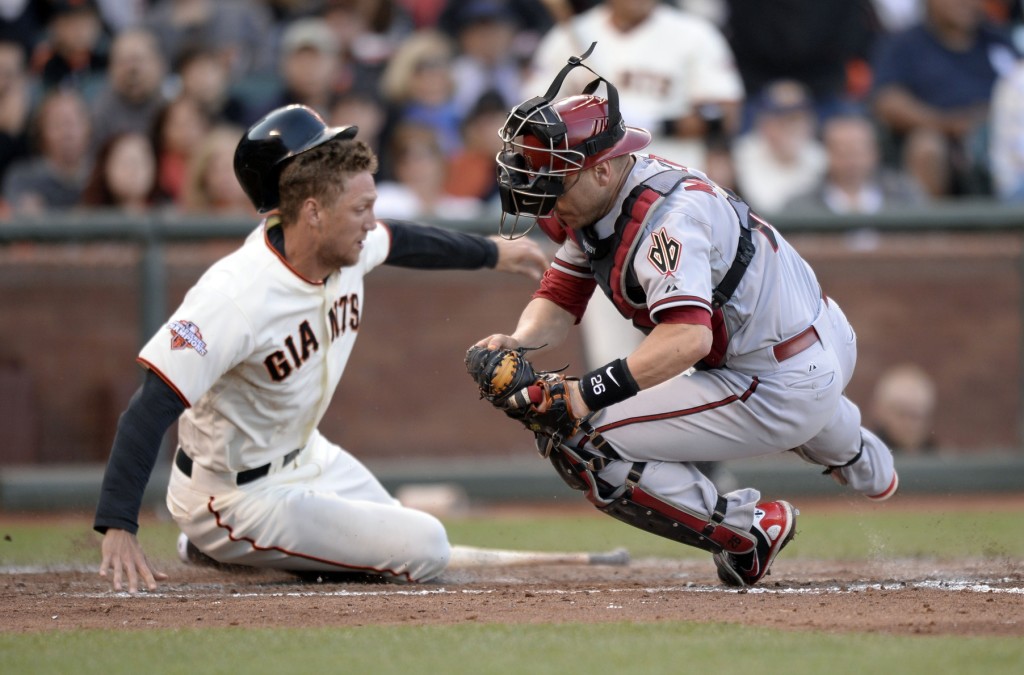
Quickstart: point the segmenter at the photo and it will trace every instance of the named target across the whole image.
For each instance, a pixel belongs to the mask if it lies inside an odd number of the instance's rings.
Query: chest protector
[[[640,243],[651,233],[655,225],[650,218],[660,204],[686,181],[691,180],[706,184],[706,180],[683,170],[673,169],[657,173],[633,188],[623,203],[611,236],[598,240],[593,229],[571,230],[567,233],[584,253],[594,273],[597,284],[625,318],[630,319],[637,328],[647,335],[655,325],[650,315],[645,291],[639,283],[632,266]],[[721,366],[728,342],[728,335],[721,308],[733,295],[755,253],[751,232],[751,212],[749,206],[727,190],[729,203],[737,215],[740,226],[740,235],[736,255],[729,269],[712,292],[712,319],[713,343],[711,351],[701,364],[707,367]]]

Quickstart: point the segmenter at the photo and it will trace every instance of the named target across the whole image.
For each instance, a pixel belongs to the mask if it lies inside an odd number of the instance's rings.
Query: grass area
[[[1024,558],[1024,514],[1011,511],[1000,512],[956,511],[954,506],[949,512],[909,512],[880,509],[803,513],[798,520],[798,536],[785,552],[787,558],[864,560],[882,557],[951,559],[970,558]],[[707,554],[633,528],[594,511],[577,515],[473,517],[447,519],[446,524],[452,542],[478,546],[548,550],[607,550],[625,545],[634,557],[701,557]],[[15,522],[0,523],[0,567],[39,565],[98,564],[100,536],[92,531],[89,515],[60,520],[42,516],[37,523],[26,517]],[[138,536],[152,559],[174,559],[177,528],[173,523],[154,521],[145,522]]]
[[[261,674],[329,672],[388,674],[433,673],[478,675],[527,673],[534,675],[592,672],[659,673],[705,672],[804,675],[893,672],[903,675],[933,675],[937,673],[1018,673],[1024,648],[1017,639],[928,637],[904,638],[889,636],[784,632],[711,623],[675,623],[579,625],[485,625],[384,627],[372,626],[339,629],[267,630],[228,629],[125,632],[79,631],[0,636],[0,673],[154,673],[232,673]]]
[[[23,635],[0,633],[0,673],[219,673],[368,672],[376,675],[430,673],[485,675],[527,673],[532,675],[615,671],[657,673],[701,672],[789,674],[892,672],[910,675],[942,673],[1018,673],[1024,658],[1024,642],[1014,638],[968,638],[782,631],[713,623],[671,622],[613,624],[384,626],[309,629],[251,630],[237,628],[124,631],[56,631]],[[814,559],[868,559],[878,557],[974,558],[979,556],[1024,558],[1024,519],[1019,512],[958,512],[952,504],[949,513],[876,509],[804,513],[799,520],[800,536],[787,551],[787,557]],[[635,557],[685,557],[707,555],[640,531],[595,512],[547,517],[517,516],[450,518],[446,523],[453,542],[482,546],[551,550],[604,550],[626,545]],[[0,566],[98,564],[99,536],[91,531],[89,515],[62,519],[22,517],[0,524]],[[154,520],[146,521],[139,535],[152,558],[173,559],[177,530],[173,523]]]

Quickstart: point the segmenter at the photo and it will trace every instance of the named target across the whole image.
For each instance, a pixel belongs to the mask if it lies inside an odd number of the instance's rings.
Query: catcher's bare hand
[[[477,347],[492,350],[508,349],[513,350],[519,349],[521,346],[517,339],[507,335],[501,334],[493,334],[475,343],[474,347]]]
[[[124,530],[109,528],[104,536],[102,544],[102,559],[99,573],[101,577],[108,578],[108,571],[112,573],[111,583],[113,591],[121,591],[123,587],[123,573],[127,573],[128,592],[135,594],[138,590],[140,578],[150,592],[156,590],[158,581],[165,581],[168,577],[165,573],[152,571],[147,558],[136,536]]]
[[[548,266],[548,260],[541,248],[536,242],[526,238],[508,240],[498,236],[490,237],[497,245],[498,256],[495,269],[501,271],[512,273],[522,274],[536,280],[540,279]]]

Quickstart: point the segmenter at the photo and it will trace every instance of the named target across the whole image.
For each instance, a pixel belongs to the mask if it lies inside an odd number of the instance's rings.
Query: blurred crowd
[[[475,219],[495,206],[494,156],[500,145],[497,133],[511,107],[543,92],[567,57],[599,42],[588,64],[618,87],[626,122],[653,131],[652,152],[704,170],[766,214],[800,209],[860,214],[916,206],[932,200],[976,196],[1008,201],[1024,200],[1024,2],[1017,0],[202,0],[0,0],[0,217],[80,208],[167,209],[185,213],[252,214],[230,166],[234,147],[245,128],[271,109],[292,102],[316,108],[331,125],[354,124],[380,157],[378,215],[399,218]],[[563,95],[578,93],[585,82],[567,82]]]

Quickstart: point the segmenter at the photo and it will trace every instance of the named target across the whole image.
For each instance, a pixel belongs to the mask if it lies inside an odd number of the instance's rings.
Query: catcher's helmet
[[[279,181],[281,172],[288,161],[295,156],[334,139],[353,139],[358,131],[356,126],[329,127],[315,111],[303,105],[289,105],[270,112],[250,127],[237,145],[234,156],[234,172],[247,195],[261,214],[279,206]]]
[[[600,76],[588,85],[583,95],[573,96],[552,102],[566,75],[592,52],[592,47],[581,57],[572,57],[553,82],[547,93],[524,102],[512,111],[499,133],[504,146],[496,157],[502,212],[499,234],[511,239],[523,236],[532,228],[533,222],[522,232],[516,232],[521,215],[534,219],[549,214],[563,191],[565,177],[606,160],[642,149],[650,143],[651,135],[647,130],[625,126],[619,111],[617,91],[612,84]],[[608,99],[591,95],[601,81],[608,89]],[[505,217],[510,215],[516,217],[507,229]]]

